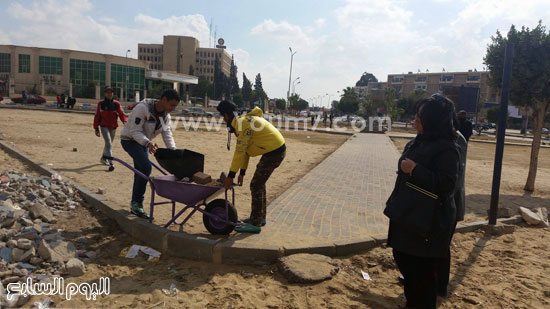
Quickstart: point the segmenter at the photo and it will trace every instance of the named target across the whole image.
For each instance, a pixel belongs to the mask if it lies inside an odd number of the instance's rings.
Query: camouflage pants
[[[283,152],[275,155],[263,155],[257,165],[256,170],[250,184],[252,203],[252,209],[250,217],[250,223],[257,226],[261,226],[262,219],[266,219],[266,183],[269,178],[275,169],[280,166],[286,155],[286,151]]]

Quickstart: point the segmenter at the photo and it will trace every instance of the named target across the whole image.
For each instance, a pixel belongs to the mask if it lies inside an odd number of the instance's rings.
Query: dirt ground
[[[133,178],[133,173],[118,163],[114,172],[108,172],[107,167],[99,164],[104,144],[103,138],[95,136],[92,124],[94,115],[25,110],[14,112],[2,109],[0,113],[0,137],[14,144],[16,148],[28,154],[40,163],[49,165],[65,176],[73,179],[95,192],[99,188],[106,189],[105,197],[122,208],[129,208]],[[279,168],[275,170],[267,184],[267,200],[268,204],[334,151],[347,140],[347,136],[322,133],[282,130],[287,146],[287,156]],[[220,131],[207,131],[203,125],[196,131],[186,131],[180,121],[174,134],[178,148],[185,148],[205,154],[204,171],[215,179],[223,172],[228,172],[236,140],[233,135],[230,153],[226,149],[227,135],[223,124]],[[240,220],[250,215],[250,182],[260,157],[250,158],[249,168],[245,177],[243,187],[236,188],[236,206]],[[183,231],[210,237],[203,225],[200,213],[194,215],[188,223],[183,226]],[[118,127],[113,145],[113,155],[131,164],[131,159],[122,148],[119,137],[122,128]],[[162,225],[170,219],[170,206],[162,205],[155,208],[155,223]],[[144,201],[145,209],[149,210],[150,190],[148,186]],[[161,147],[165,147],[160,136],[155,140]],[[171,228],[176,230],[180,227],[172,224]],[[154,171],[152,175],[160,175],[159,171]]]
[[[136,243],[133,239],[119,230],[115,223],[96,210],[80,207],[59,220],[56,228],[63,229],[63,236],[82,250],[96,250],[99,255],[88,264],[86,273],[81,277],[65,279],[65,283],[95,283],[102,277],[110,277],[110,293],[89,301],[79,295],[69,301],[60,296],[52,297],[56,308],[227,308],[394,308],[404,305],[403,289],[397,280],[398,272],[393,262],[390,248],[378,248],[354,256],[335,259],[340,270],[333,279],[314,285],[290,284],[278,272],[275,265],[255,266],[218,265],[202,262],[162,256],[158,262],[149,262],[144,258],[127,259],[119,256],[121,249]],[[481,231],[455,235],[452,247],[453,262],[451,274],[450,297],[445,300],[440,299],[440,308],[548,308],[550,304],[550,228],[534,228],[520,225],[513,234],[498,236],[487,236]],[[26,173],[37,174],[17,160],[0,151],[0,169],[13,168]],[[173,283],[179,291],[175,297],[166,296],[162,291]],[[31,307],[34,302],[43,300],[45,296],[33,296],[25,307]],[[361,270],[368,272],[373,281],[365,281],[361,275]]]
[[[515,211],[521,206],[529,208],[544,207],[550,207],[550,164],[550,148],[541,148],[539,153],[535,192],[526,195],[523,190],[528,173],[531,148],[523,146],[505,145],[502,170],[499,203],[499,207],[506,207]],[[468,146],[466,169],[466,210],[465,221],[479,221],[487,218],[487,209],[489,209],[492,185],[495,149],[496,144],[470,142]],[[401,152],[408,140],[402,138],[392,138],[393,142]]]

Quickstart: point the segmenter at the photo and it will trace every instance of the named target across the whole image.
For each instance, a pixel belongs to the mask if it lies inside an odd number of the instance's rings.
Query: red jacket
[[[115,100],[112,101],[113,105],[109,107],[107,106],[102,106],[104,101],[104,100],[98,102],[96,113],[94,117],[94,129],[98,129],[99,126],[106,127],[110,129],[116,129],[118,126],[117,115],[123,123],[127,123],[127,118],[123,111],[119,102]]]

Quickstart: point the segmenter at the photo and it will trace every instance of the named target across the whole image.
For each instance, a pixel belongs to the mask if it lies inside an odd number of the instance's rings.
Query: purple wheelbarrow
[[[235,194],[233,185],[229,190],[222,187],[197,184],[184,181],[178,181],[174,175],[170,175],[155,163],[151,161],[152,165],[164,175],[156,177],[148,177],[127,163],[113,156],[112,160],[118,162],[131,170],[140,177],[148,181],[151,188],[150,217],[149,221],[152,222],[154,218],[154,209],[156,205],[168,204],[172,204],[172,218],[163,226],[166,228],[172,224],[179,224],[181,226],[186,223],[197,210],[203,214],[203,222],[206,228],[211,234],[226,235],[232,232],[237,225],[242,224],[236,219],[238,218],[237,211],[234,206],[235,198]],[[223,190],[225,191],[225,199],[215,199],[207,203],[207,199]],[[171,200],[166,202],[155,202],[155,195],[157,194],[161,197]],[[192,211],[182,221],[178,223],[177,219],[189,209]],[[176,202],[186,205],[183,209],[176,213]],[[228,191],[231,191],[231,203],[228,199]]]

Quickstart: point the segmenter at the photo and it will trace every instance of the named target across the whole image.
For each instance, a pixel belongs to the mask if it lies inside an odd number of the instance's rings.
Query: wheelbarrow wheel
[[[228,201],[228,214],[229,218],[226,218],[226,208],[224,199],[216,199],[207,204],[205,211],[209,213],[232,222],[237,222],[238,214],[237,216],[237,211],[232,204]],[[235,226],[222,221],[215,217],[211,217],[206,214],[203,214],[203,222],[206,228],[211,234],[220,235],[227,235],[234,230]]]

